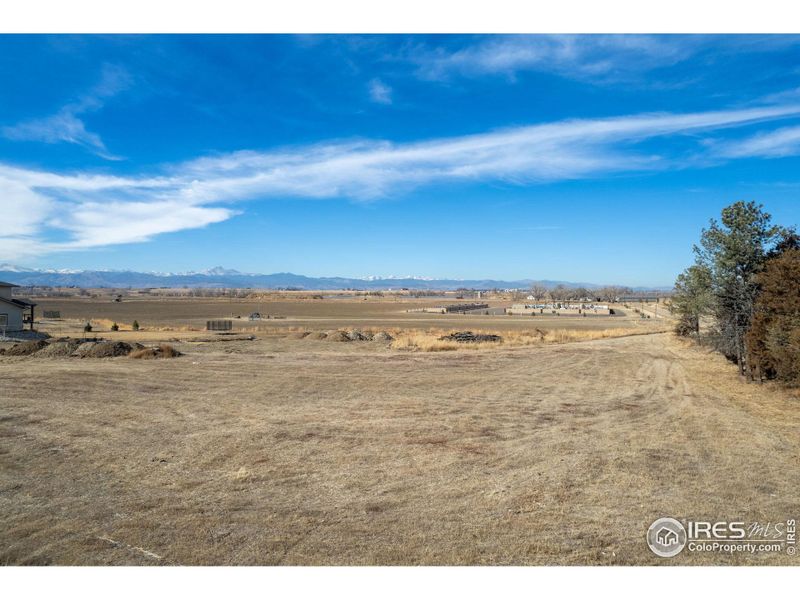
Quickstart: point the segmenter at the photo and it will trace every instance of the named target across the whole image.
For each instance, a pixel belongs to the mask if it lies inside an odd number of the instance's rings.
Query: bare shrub
[[[160,344],[158,348],[161,358],[173,358],[178,357],[182,355],[182,353],[178,351],[172,346],[168,344]]]
[[[129,357],[135,359],[148,359],[171,358],[175,358],[180,356],[183,354],[168,344],[163,343],[155,347],[142,348],[131,353],[130,353]]]

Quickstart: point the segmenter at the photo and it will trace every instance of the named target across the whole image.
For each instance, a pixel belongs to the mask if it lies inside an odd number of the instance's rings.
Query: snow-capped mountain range
[[[113,270],[32,269],[9,264],[0,264],[0,280],[23,286],[38,286],[104,288],[190,287],[227,288],[295,289],[318,290],[349,289],[378,290],[394,289],[437,290],[474,289],[526,289],[535,284],[554,287],[560,284],[574,287],[596,288],[600,285],[590,283],[528,279],[513,281],[486,279],[465,280],[457,279],[441,279],[413,276],[368,276],[360,278],[338,277],[311,277],[289,273],[260,274],[243,272],[218,266],[202,271],[178,272],[145,272]]]

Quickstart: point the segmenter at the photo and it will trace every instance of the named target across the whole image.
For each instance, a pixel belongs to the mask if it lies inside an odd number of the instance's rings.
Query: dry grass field
[[[346,297],[321,300],[296,300],[268,297],[262,300],[186,298],[135,298],[117,304],[106,297],[95,299],[71,298],[48,298],[38,300],[37,311],[58,310],[65,321],[46,322],[45,330],[77,334],[85,321],[89,320],[106,328],[116,321],[122,329],[128,329],[135,319],[143,328],[152,331],[178,331],[203,330],[208,319],[233,319],[235,332],[271,333],[277,331],[311,329],[324,330],[346,327],[377,329],[403,328],[408,329],[448,328],[453,329],[500,329],[508,331],[525,331],[540,328],[600,329],[655,326],[657,319],[645,320],[632,311],[617,306],[621,316],[558,317],[539,315],[535,317],[503,315],[497,316],[448,314],[444,315],[407,311],[428,306],[452,304],[454,300],[432,299],[392,299],[371,298],[367,300]],[[277,318],[249,321],[248,316],[255,312]],[[489,301],[491,307],[510,307],[513,302]]]
[[[135,335],[156,341],[172,339],[183,357],[157,360],[0,357],[0,564],[261,564],[265,565],[376,564],[798,564],[798,559],[784,555],[687,554],[671,559],[657,559],[644,544],[647,527],[658,516],[776,521],[800,514],[800,397],[770,386],[745,385],[722,358],[657,331],[666,324],[629,317],[572,319],[412,315],[390,302],[287,303],[260,311],[286,316],[285,322],[255,322],[256,339],[207,342],[208,334],[180,330],[232,312],[210,300],[99,303],[52,301],[67,319],[52,326],[63,331],[88,318],[141,322],[146,330]],[[534,342],[432,352],[402,344],[402,336],[430,336],[430,328],[505,332],[511,341],[539,327],[547,335]],[[336,342],[294,337],[291,332],[335,327],[414,329],[391,342]]]

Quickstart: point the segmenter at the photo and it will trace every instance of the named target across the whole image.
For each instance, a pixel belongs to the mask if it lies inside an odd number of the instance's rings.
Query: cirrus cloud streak
[[[789,104],[742,109],[680,114],[643,114],[600,119],[578,119],[504,129],[484,133],[401,144],[370,140],[334,142],[262,152],[241,151],[163,166],[157,173],[121,176],[87,173],[58,173],[0,164],[0,196],[12,216],[0,233],[0,260],[11,260],[63,251],[146,241],[160,234],[208,226],[240,214],[245,201],[292,197],[313,199],[342,198],[357,201],[370,201],[400,194],[422,184],[498,182],[525,185],[678,167],[707,166],[710,159],[717,161],[748,155],[746,149],[734,153],[717,145],[698,143],[702,136],[728,129],[800,116],[800,104]],[[668,151],[673,145],[657,146],[665,151],[655,154],[643,146],[666,136],[683,136],[698,148],[687,156]]]

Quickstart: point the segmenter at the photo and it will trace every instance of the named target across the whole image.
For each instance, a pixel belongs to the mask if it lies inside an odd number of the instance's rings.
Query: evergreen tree
[[[770,215],[764,211],[762,206],[752,202],[739,201],[723,209],[720,222],[712,219],[708,228],[703,230],[700,245],[695,247],[698,265],[707,269],[711,276],[712,288],[712,312],[716,321],[717,333],[715,341],[717,348],[738,364],[741,374],[745,374],[747,367],[745,357],[745,335],[750,326],[758,290],[757,275],[763,268],[769,251],[776,244],[784,230],[772,224]]]
[[[700,321],[703,316],[707,315],[712,305],[712,288],[711,273],[708,268],[702,265],[693,265],[678,276],[675,285],[675,292],[672,298],[671,308],[679,320],[675,331],[680,335],[687,336],[700,333]]]
[[[766,262],[763,272],[756,278],[761,290],[755,302],[752,325],[746,336],[747,354],[755,379],[774,377],[794,385],[800,385],[800,243],[796,240],[785,245]]]

